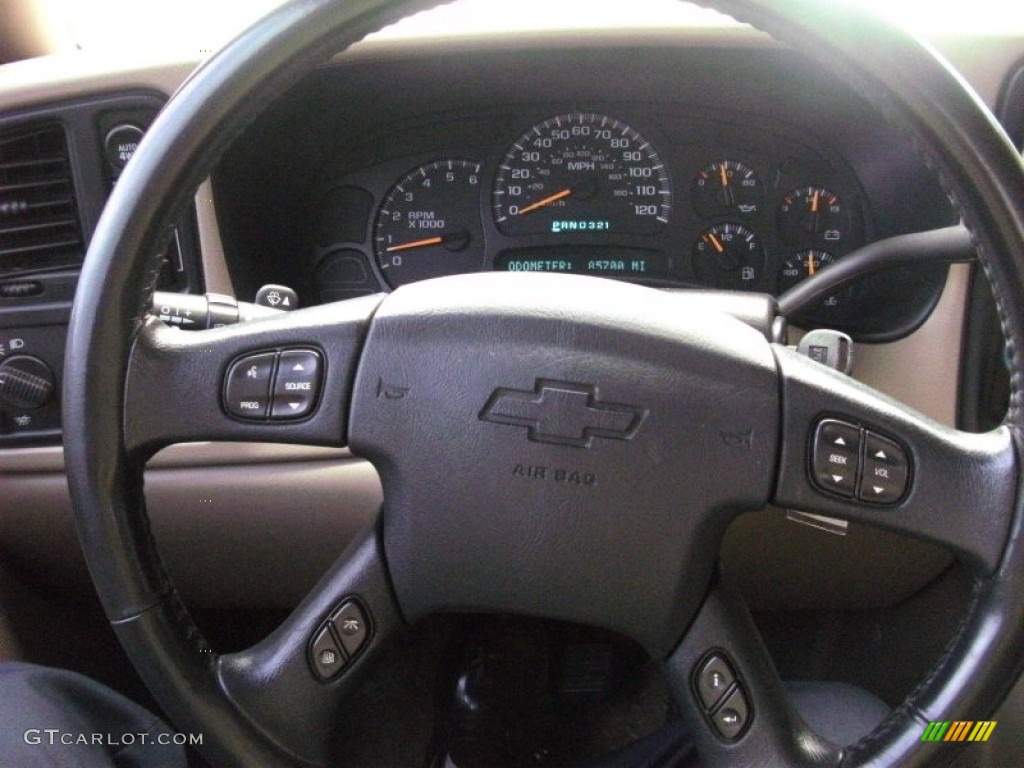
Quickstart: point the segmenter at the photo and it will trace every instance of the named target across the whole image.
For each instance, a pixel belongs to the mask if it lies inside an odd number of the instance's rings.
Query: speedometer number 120
[[[492,207],[496,224],[504,235],[585,233],[650,234],[669,222],[672,205],[672,192],[667,170],[652,145],[630,126],[611,117],[590,113],[571,113],[551,118],[535,126],[517,139],[506,153],[499,167],[492,194]]]

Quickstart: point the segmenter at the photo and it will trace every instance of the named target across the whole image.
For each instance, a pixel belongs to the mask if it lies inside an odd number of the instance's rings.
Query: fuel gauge
[[[695,207],[700,214],[706,217],[730,214],[735,215],[752,216],[760,210],[763,199],[763,189],[759,178],[752,169],[740,162],[733,160],[723,160],[713,163],[699,172],[694,180],[693,198]]]
[[[694,271],[703,284],[723,290],[751,290],[758,286],[765,264],[765,251],[760,239],[753,231],[742,225],[730,222],[715,225],[702,232],[693,246],[692,261]]]

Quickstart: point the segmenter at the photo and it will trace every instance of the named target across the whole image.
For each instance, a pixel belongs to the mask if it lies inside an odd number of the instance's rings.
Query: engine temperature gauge
[[[805,278],[814,276],[834,262],[834,257],[829,252],[818,249],[806,249],[800,251],[793,256],[785,260],[780,271],[779,291],[784,292]]]

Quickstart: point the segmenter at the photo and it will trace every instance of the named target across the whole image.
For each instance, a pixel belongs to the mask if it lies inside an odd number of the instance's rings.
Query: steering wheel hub
[[[1024,373],[1024,164],[976,100],[927,48],[850,5],[803,0],[718,0],[710,5],[749,20],[840,73],[913,138],[951,189],[993,287],[1008,342],[1013,393],[1005,425],[981,436],[957,432],[764,338],[726,316],[685,310],[656,291],[569,276],[493,275],[411,285],[393,294],[298,310],[279,318],[186,334],[146,317],[161,241],[218,154],[273,99],[330,54],[428,2],[297,0],[282,7],[213,57],[185,83],[151,127],[111,195],[82,271],[68,336],[63,416],[66,462],[82,546],[107,615],[144,681],[179,729],[204,731],[207,759],[219,766],[335,765],[335,733],[360,679],[404,621],[440,610],[497,610],[583,621],[625,632],[659,657],[706,766],[766,764],[804,766],[923,764],[942,746],[919,741],[923,723],[962,712],[985,716],[1021,673],[1020,645],[1024,636],[1024,515],[1020,508],[1020,381]],[[955,551],[976,578],[975,596],[959,631],[927,677],[871,736],[846,750],[821,739],[795,714],[749,614],[711,575],[723,529],[737,513],[770,504],[894,529]],[[363,532],[282,625],[261,642],[239,653],[216,655],[182,606],[150,533],[142,490],[145,461],[163,445],[195,440],[243,440],[350,446],[377,466],[386,494],[379,524]],[[888,507],[821,491],[807,475],[813,431],[824,417],[888,436],[906,452],[914,472],[906,494]],[[231,360],[258,351],[316,348],[326,363],[318,408],[307,419],[240,422],[225,411],[220,393]],[[374,632],[343,673],[324,681],[308,663],[312,640],[349,600],[367,610]],[[716,731],[692,681],[712,649],[728,656],[750,717],[741,734]]]
[[[349,446],[376,465],[384,485],[383,542],[402,612],[411,620],[442,610],[487,610],[538,615],[604,626],[637,639],[655,656],[664,656],[676,643],[706,590],[724,528],[739,512],[762,508],[770,498],[778,439],[779,389],[771,346],[755,330],[728,316],[694,311],[676,297],[625,284],[576,275],[462,275],[406,286],[385,299],[373,319],[359,367],[350,416]]]

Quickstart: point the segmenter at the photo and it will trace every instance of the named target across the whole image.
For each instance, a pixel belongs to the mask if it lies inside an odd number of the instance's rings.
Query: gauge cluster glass
[[[635,120],[599,111],[575,110],[538,118],[525,131],[494,117],[494,130],[473,141],[459,141],[457,122],[436,130],[437,152],[393,159],[335,181],[335,188],[362,189],[373,204],[366,240],[327,245],[321,253],[366,254],[368,272],[386,290],[433,277],[483,270],[560,272],[600,276],[660,286],[694,286],[728,290],[781,292],[829,267],[863,240],[859,185],[839,159],[785,138],[785,131],[739,140],[723,125],[704,117]],[[416,141],[427,145],[428,126],[417,126]],[[362,292],[374,286],[345,289]]]
[[[374,230],[374,253],[383,277],[392,288],[424,279],[480,270],[483,264],[483,233],[478,203],[482,164],[466,160],[442,159],[419,166],[408,173],[389,190],[378,210]]]
[[[497,228],[506,235],[614,232],[636,234],[650,233],[669,223],[672,207],[672,188],[667,170],[653,146],[634,129],[617,119],[593,113],[570,113],[553,117],[535,125],[513,142],[500,163],[494,180],[492,209]]]

